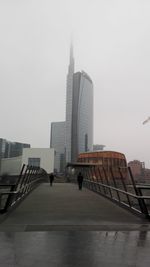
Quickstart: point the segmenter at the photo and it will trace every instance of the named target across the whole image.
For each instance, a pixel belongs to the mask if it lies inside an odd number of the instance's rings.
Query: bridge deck
[[[0,264],[4,267],[30,267],[28,266],[45,267],[100,267],[129,267],[134,266],[138,267],[149,266],[149,252],[150,240],[149,223],[142,219],[117,206],[104,198],[96,194],[85,189],[79,191],[76,185],[70,184],[55,184],[51,189],[48,184],[43,184],[34,191],[14,210],[9,215],[0,225]]]
[[[0,226],[0,231],[6,230],[17,231],[31,231],[62,230],[66,229],[70,230],[74,229],[91,230],[114,230],[140,229],[144,224],[149,223],[142,219],[119,207],[110,201],[93,192],[84,188],[81,192],[78,189],[76,184],[58,183],[50,187],[49,184],[43,184],[31,193],[8,217]]]

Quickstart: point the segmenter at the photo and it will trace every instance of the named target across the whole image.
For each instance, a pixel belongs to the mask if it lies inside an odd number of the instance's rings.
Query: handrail
[[[150,199],[150,196],[141,196],[128,192],[125,191],[111,186],[105,185],[101,183],[87,180],[86,178],[85,181],[86,182],[87,182],[95,184],[108,188],[122,193],[128,195],[132,197],[134,197],[138,199]]]
[[[130,167],[119,167],[115,166],[114,168],[107,166],[107,168],[101,165],[95,164],[89,165],[81,163],[82,165],[79,164],[75,166],[74,163],[72,166],[75,170],[75,177],[80,170],[84,177],[84,181],[83,185],[89,189],[104,196],[122,206],[127,208],[131,211],[144,215],[145,218],[150,218],[150,195],[144,195],[142,190],[150,190],[150,185],[137,185],[134,180]],[[71,164],[68,166],[71,167]]]
[[[28,194],[35,188],[43,181],[43,179],[47,178],[48,176],[47,172],[43,169],[42,168],[26,165],[24,164],[22,167],[19,177],[16,183],[15,184],[5,185],[0,185],[2,186],[2,191],[0,191],[0,213],[5,213],[13,206],[14,206],[19,202]],[[9,187],[11,189],[8,191],[3,190],[5,186],[5,188]]]

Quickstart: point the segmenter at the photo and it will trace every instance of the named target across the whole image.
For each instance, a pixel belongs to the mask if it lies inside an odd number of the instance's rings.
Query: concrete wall
[[[24,148],[23,151],[22,160],[22,164],[28,164],[28,159],[31,158],[40,158],[40,167],[46,170],[48,174],[54,171],[54,149],[52,148]]]
[[[21,156],[19,157],[7,158],[1,159],[1,168],[0,172],[1,176],[2,174],[6,173],[10,175],[18,175],[20,172],[22,164],[22,158]]]

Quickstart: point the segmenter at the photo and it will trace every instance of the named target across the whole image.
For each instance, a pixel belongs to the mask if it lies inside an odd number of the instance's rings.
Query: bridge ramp
[[[0,231],[38,231],[61,230],[99,230],[116,230],[141,229],[141,227],[149,227],[149,222],[136,216],[128,211],[120,207],[103,197],[87,189],[83,188],[81,192],[76,185],[67,183],[54,183],[52,187],[47,183],[41,185],[35,190],[14,210],[7,217],[0,225]]]

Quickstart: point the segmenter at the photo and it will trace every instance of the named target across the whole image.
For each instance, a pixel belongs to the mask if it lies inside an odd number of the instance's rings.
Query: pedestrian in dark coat
[[[81,172],[80,171],[77,177],[78,187],[79,185],[79,190],[82,190],[83,178],[83,176]]]
[[[50,186],[52,186],[54,179],[54,174],[52,173],[50,173],[49,178],[50,182]]]

